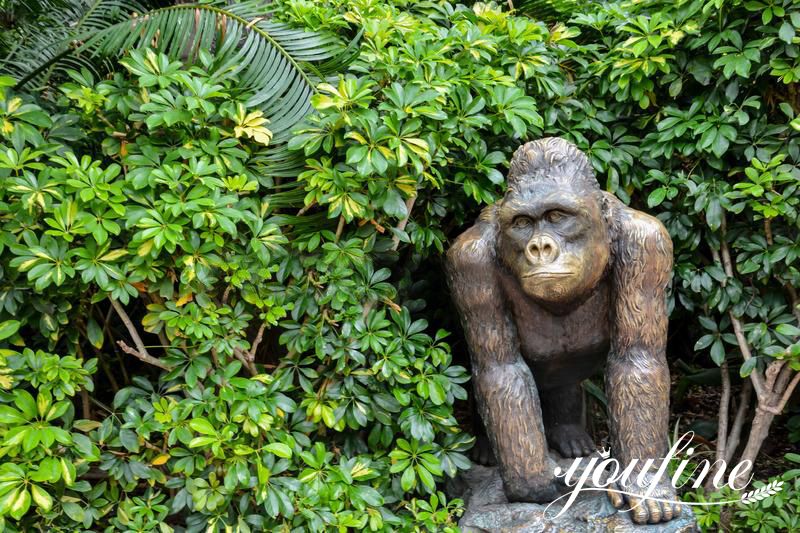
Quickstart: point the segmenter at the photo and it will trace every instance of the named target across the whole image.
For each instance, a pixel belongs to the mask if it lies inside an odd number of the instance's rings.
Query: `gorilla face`
[[[500,205],[498,219],[500,229],[498,254],[501,260],[514,275],[525,293],[535,301],[553,313],[561,314],[588,298],[603,276],[610,257],[610,247],[608,229],[600,205],[601,193],[573,183],[568,179],[554,179],[532,181],[519,190],[510,190]]]

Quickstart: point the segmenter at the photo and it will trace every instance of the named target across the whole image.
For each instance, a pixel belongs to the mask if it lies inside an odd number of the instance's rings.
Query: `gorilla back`
[[[590,454],[595,447],[584,428],[580,382],[606,363],[606,392],[609,408],[612,451],[620,462],[661,457],[667,451],[669,376],[664,354],[667,328],[665,291],[671,273],[672,257],[671,241],[662,224],[655,218],[629,208],[599,188],[585,154],[563,139],[549,138],[525,144],[516,151],[511,161],[506,196],[483,211],[478,221],[455,241],[448,253],[448,280],[471,354],[476,401],[499,465],[507,496],[513,501],[552,501],[562,489],[555,480],[548,444],[566,458]],[[669,520],[680,512],[677,505],[650,502],[632,516],[636,522]],[[659,488],[662,498],[675,500],[674,489],[668,485]],[[626,487],[627,492],[636,493],[636,487]]]

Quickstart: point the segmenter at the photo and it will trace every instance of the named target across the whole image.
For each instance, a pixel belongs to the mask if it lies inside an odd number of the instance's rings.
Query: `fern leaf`
[[[576,0],[518,0],[514,5],[515,9],[520,13],[527,15],[538,20],[552,22],[568,19],[570,14],[578,8],[581,4]]]
[[[239,87],[251,94],[247,105],[263,109],[273,135],[273,144],[279,144],[287,139],[292,129],[311,111],[310,98],[319,82],[354,59],[358,52],[355,40],[345,48],[336,35],[306,32],[270,20],[268,8],[262,1],[250,1],[229,5],[221,2],[173,5],[144,13],[133,0],[81,0],[86,3],[71,15],[79,15],[78,23],[62,34],[60,39],[43,38],[32,45],[38,52],[29,54],[33,60],[11,67],[7,62],[1,68],[21,80],[17,86],[32,84],[43,86],[54,73],[74,64],[75,58],[101,59],[107,57],[117,57],[132,49],[152,47],[171,56],[193,62],[200,50],[214,51],[215,60],[212,70],[235,73],[240,81]]]

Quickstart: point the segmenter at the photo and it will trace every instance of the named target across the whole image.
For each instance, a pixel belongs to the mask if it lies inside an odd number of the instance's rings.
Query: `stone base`
[[[690,506],[683,505],[681,516],[669,522],[651,525],[637,525],[632,522],[629,513],[619,512],[612,506],[605,492],[593,491],[582,492],[563,515],[555,517],[563,506],[560,502],[552,505],[544,516],[547,504],[521,503],[509,503],[505,496],[498,468],[475,465],[472,469],[460,475],[449,487],[450,496],[463,498],[467,509],[458,524],[464,533],[500,532],[531,533],[559,532],[570,533],[687,533],[698,531]]]

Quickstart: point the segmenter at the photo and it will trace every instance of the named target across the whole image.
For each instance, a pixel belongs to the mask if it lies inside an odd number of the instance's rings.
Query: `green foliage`
[[[727,487],[722,490],[706,494],[701,488],[683,495],[684,501],[702,504],[691,506],[699,525],[704,530],[716,530],[772,533],[796,530],[800,528],[800,470],[795,469],[767,482],[755,481],[749,490],[756,490],[772,482],[783,482],[782,489],[775,494],[751,503],[721,504],[741,499],[742,494]],[[800,464],[800,455],[790,453],[785,457],[790,461]]]
[[[649,207],[659,209],[676,245],[674,293],[684,310],[703,312],[700,322],[707,333],[697,341],[696,350],[708,349],[717,365],[737,352],[729,313],[744,322],[744,332],[755,357],[741,367],[743,377],[777,357],[786,359],[793,370],[800,370],[795,286],[800,282],[798,268],[797,159],[800,154],[797,133],[793,126],[798,103],[789,85],[793,80],[781,67],[795,55],[794,22],[800,23],[800,10],[790,2],[771,4],[774,8],[754,2],[692,2],[668,3],[648,2],[627,11],[617,7],[573,19],[601,43],[592,49],[587,69],[598,77],[594,92],[604,98],[612,117],[626,117],[593,130],[605,138],[592,141],[592,152],[607,165],[614,165],[604,148],[612,143],[609,133],[621,142],[632,143],[640,163],[623,174],[609,171],[607,186],[613,190],[642,191]]]
[[[276,19],[320,33],[362,34],[358,58],[311,91],[307,73],[274,48],[273,60],[296,74],[282,79],[284,93],[270,93],[273,73],[250,61],[250,53],[273,45],[305,42],[307,35],[243,14],[251,4],[166,7],[136,27],[144,33],[107,32],[85,44],[109,51],[156,43],[160,50],[125,55],[122,70],[98,83],[88,71],[73,72],[52,112],[8,90],[15,80],[0,79],[0,195],[3,232],[0,236],[0,339],[5,345],[0,375],[0,452],[5,460],[0,489],[6,531],[41,529],[239,531],[277,529],[453,530],[461,502],[446,502],[436,485],[469,465],[463,453],[472,445],[452,414],[454,401],[465,398],[466,371],[453,363],[445,331],[430,327],[421,292],[432,286],[431,264],[460,227],[503,192],[503,168],[518,143],[547,135],[565,136],[587,152],[605,189],[663,219],[675,242],[674,318],[691,315],[697,351],[716,363],[735,363],[744,377],[781,358],[792,371],[800,370],[796,293],[798,282],[798,113],[796,60],[800,12],[792,2],[653,1],[591,5],[566,24],[548,26],[489,3],[457,7],[447,2],[282,0],[272,3]],[[307,162],[300,176],[287,156],[273,149],[312,104],[316,110],[289,143]],[[226,26],[252,47],[205,50],[223,14]],[[742,361],[732,319],[739,320],[754,357]],[[305,60],[314,59],[315,36],[299,50]],[[195,51],[186,65],[180,62],[185,45]]]
[[[612,4],[575,15],[571,22],[583,33],[557,25],[549,30],[540,23],[502,13],[497,6],[477,3],[471,10],[428,1],[398,8],[384,2],[361,1],[358,10],[335,0],[314,7],[335,28],[347,22],[365,30],[362,54],[338,84],[323,86],[313,101],[319,112],[290,144],[315,158],[308,161],[306,203],[325,204],[331,216],[404,218],[407,210],[402,201],[426,202],[399,238],[443,248],[442,220],[453,216],[459,223],[472,202],[487,203],[497,198],[503,179],[498,167],[507,161],[510,149],[521,140],[547,135],[565,136],[586,150],[608,191],[657,213],[670,230],[676,250],[672,304],[692,313],[700,312],[705,335],[698,335],[697,350],[707,349],[716,364],[737,353],[729,312],[740,320],[754,356],[742,368],[742,376],[780,357],[800,371],[796,287],[800,284],[797,203],[800,149],[795,116],[800,107],[783,66],[795,58],[794,22],[800,23],[800,11],[790,1],[769,10],[757,3],[700,1],[646,2]],[[312,9],[300,0],[287,0],[283,12],[299,22],[309,20]]]
[[[472,440],[460,432],[451,411],[456,398],[465,399],[466,370],[452,364],[445,332],[427,335],[427,322],[396,303],[389,268],[373,266],[374,249],[392,243],[370,225],[337,238],[323,214],[290,215],[302,205],[303,190],[277,186],[269,149],[273,134],[262,112],[247,106],[253,97],[234,70],[216,70],[213,57],[201,51],[198,64],[189,67],[149,50],[128,55],[114,78],[96,83],[86,70],[61,87],[60,114],[52,115],[10,93],[7,79],[1,94],[4,142],[0,149],[3,199],[1,338],[14,347],[3,350],[0,404],[0,514],[5,532],[52,528],[99,530],[171,531],[177,523],[189,531],[318,530],[329,528],[404,529],[415,517],[436,527],[450,528],[460,503],[436,494],[436,483],[469,465],[464,453]],[[260,366],[254,358],[263,334],[281,342],[285,355]],[[109,405],[86,395],[98,380],[118,388]],[[135,358],[163,369],[159,378],[147,379]]]
[[[66,69],[83,67],[90,68],[93,63],[85,57],[72,55],[75,39],[91,33],[101,31],[116,23],[126,20],[131,12],[142,13],[146,8],[136,0],[36,0],[32,2],[20,2],[24,6],[18,6],[16,0],[3,4],[5,8],[17,15],[9,31],[3,32],[2,60],[0,70],[19,79],[30,76],[30,84],[39,87],[46,85],[51,77],[61,77]]]
[[[343,216],[347,223],[355,218],[404,220],[413,204],[416,217],[408,226],[391,229],[397,240],[442,252],[445,238],[441,230],[443,217],[461,213],[472,201],[487,203],[497,199],[504,176],[497,167],[507,161],[513,148],[522,140],[542,135],[545,122],[540,106],[567,89],[557,65],[562,53],[561,47],[574,34],[560,27],[551,32],[541,23],[522,17],[510,17],[494,8],[477,4],[474,10],[443,3],[424,2],[402,7],[383,2],[363,2],[359,9],[348,10],[345,2],[330,2],[314,8],[324,10],[334,26],[345,20],[363,28],[362,53],[336,84],[324,84],[312,99],[317,112],[289,145],[305,152],[308,170],[299,176],[306,182],[306,203],[326,206],[329,216]],[[287,2],[286,13],[302,13],[303,2]]]
[[[2,64],[2,71],[20,79],[18,87],[34,84],[39,87],[47,85],[53,76],[77,65],[94,72],[99,58],[114,58],[129,50],[152,46],[171,57],[195,60],[204,49],[214,53],[205,60],[210,71],[236,70],[239,84],[249,92],[246,104],[249,108],[257,106],[272,123],[271,130],[277,141],[287,136],[293,128],[311,109],[309,99],[317,83],[325,76],[334,72],[348,61],[352,53],[341,45],[341,39],[331,33],[315,34],[273,22],[263,3],[257,2],[182,4],[146,10],[134,0],[96,0],[86,3],[79,1],[58,12],[58,21],[46,20],[57,32],[28,31],[28,38],[12,49]]]

